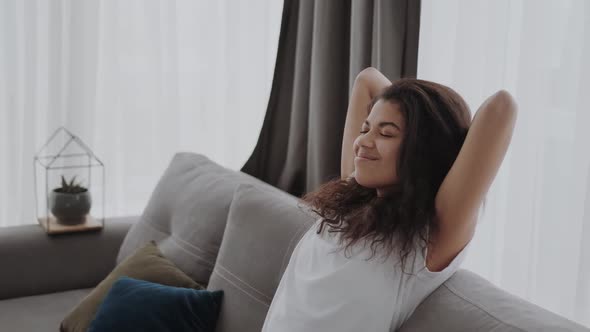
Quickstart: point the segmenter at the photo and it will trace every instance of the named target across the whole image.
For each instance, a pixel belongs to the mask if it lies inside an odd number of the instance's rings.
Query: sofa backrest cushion
[[[117,257],[117,264],[136,250],[152,240],[156,242],[163,254],[194,280],[202,285],[206,285],[211,274],[218,253],[226,222],[229,208],[236,187],[241,183],[249,183],[274,191],[279,195],[292,196],[245,173],[223,167],[201,154],[184,152],[176,154],[156,186],[147,205],[137,223],[132,226],[123,241]]]
[[[422,331],[521,331],[590,331],[578,324],[509,293],[501,289],[475,273],[465,269],[460,269],[426,298],[415,310],[407,321],[400,327],[399,332]]]
[[[260,331],[277,287],[289,261],[292,252],[303,235],[315,221],[308,209],[302,207],[297,199],[279,195],[259,187],[250,185],[240,185],[236,190],[230,208],[227,225],[216,264],[207,289],[212,290],[224,290],[224,296],[216,332],[248,331]]]

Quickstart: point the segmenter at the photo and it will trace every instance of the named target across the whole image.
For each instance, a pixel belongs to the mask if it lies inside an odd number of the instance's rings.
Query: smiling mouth
[[[371,159],[358,156],[356,156],[355,159],[361,161],[374,161],[377,159]]]

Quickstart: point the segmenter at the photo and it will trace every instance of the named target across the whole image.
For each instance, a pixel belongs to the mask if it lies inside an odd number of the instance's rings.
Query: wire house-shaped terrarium
[[[43,226],[47,233],[52,234],[103,229],[104,225],[105,179],[105,170],[104,165],[81,139],[63,127],[59,127],[34,157],[34,176],[37,220]]]

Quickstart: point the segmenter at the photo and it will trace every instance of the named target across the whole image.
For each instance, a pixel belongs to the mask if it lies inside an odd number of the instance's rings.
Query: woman
[[[395,331],[407,320],[419,303],[453,274],[463,261],[475,231],[479,209],[507,151],[516,119],[517,105],[509,93],[502,89],[485,100],[473,118],[465,101],[452,89],[437,83],[416,79],[400,79],[392,83],[374,68],[367,68],[357,75],[350,98],[342,145],[341,178],[329,182],[302,198],[320,217],[301,239],[294,250],[274,296],[263,326],[263,332],[318,331]]]

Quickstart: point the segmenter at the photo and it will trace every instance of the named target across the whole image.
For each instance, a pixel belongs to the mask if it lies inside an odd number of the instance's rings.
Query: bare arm
[[[368,67],[359,73],[356,78],[350,95],[343,137],[341,159],[341,179],[347,179],[354,171],[354,163],[353,142],[359,134],[362,124],[368,115],[368,106],[373,98],[380,93],[383,89],[392,84],[387,78],[376,69],[372,67]]]
[[[517,104],[509,92],[501,90],[485,100],[478,110],[472,123],[462,147],[454,163],[442,183],[436,195],[435,202],[436,215],[438,220],[439,232],[433,235],[432,251],[429,248],[428,268],[432,271],[437,271],[443,269],[471,239],[475,231],[477,215],[480,206],[495,177],[507,151],[511,139],[517,116]]]

